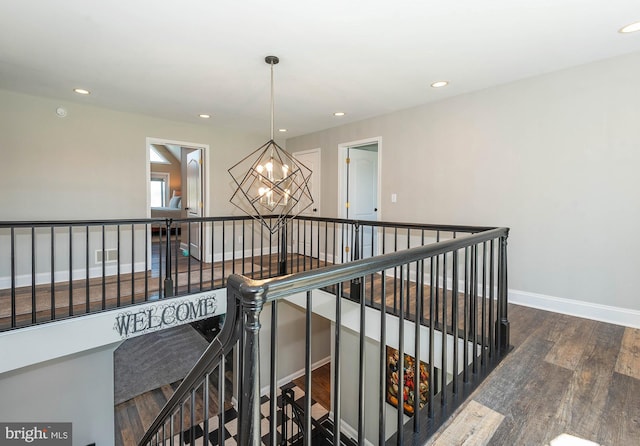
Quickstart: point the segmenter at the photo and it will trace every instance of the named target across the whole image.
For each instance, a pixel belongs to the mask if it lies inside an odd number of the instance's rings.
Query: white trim
[[[203,294],[213,295],[218,299],[217,314],[226,314],[226,287],[208,292],[178,297],[173,299],[157,300],[134,306],[127,306],[67,319],[55,321],[46,324],[36,325],[0,333],[0,349],[3,359],[0,363],[0,376],[6,372],[42,362],[123,341],[122,336],[118,333],[116,324],[118,316],[127,313],[144,313],[150,309],[163,305],[178,304],[184,302],[197,302]],[[195,320],[191,318],[177,324],[189,323]],[[145,333],[140,331],[136,335],[141,335]]]
[[[509,303],[515,304],[568,315],[579,317],[635,328],[640,328],[640,311],[636,310],[593,303],[518,290],[509,289]]]
[[[150,137],[146,137],[146,148],[153,144],[165,144],[178,145],[185,148],[194,149],[200,149],[202,156],[202,186],[203,200],[202,217],[210,216],[210,198],[211,194],[209,189],[210,181],[210,171],[213,170],[209,168],[210,148],[209,144],[172,140],[164,138]],[[145,150],[146,158],[145,172],[147,193],[146,198],[146,214],[147,218],[151,218],[150,196],[150,168],[149,149]],[[204,248],[201,258],[206,259],[210,258],[210,242],[208,233],[205,233],[205,241],[200,241]],[[150,257],[151,254],[151,246],[148,247]]]
[[[22,274],[15,277],[15,287],[31,287],[31,274]],[[35,281],[36,285],[39,285],[51,283],[51,271],[42,272],[36,273]],[[65,282],[69,281],[69,270],[63,270],[54,272],[54,283]],[[81,280],[86,279],[87,272],[86,268],[73,269],[71,274],[74,280]],[[107,262],[105,265],[105,277],[110,277],[117,274],[117,264]],[[89,279],[102,277],[102,264],[89,268]],[[7,289],[11,288],[11,277],[6,276],[0,277],[0,289]],[[123,274],[131,273],[131,263],[120,263],[120,273]],[[134,265],[134,272],[145,272],[145,262],[136,262]],[[151,264],[148,265],[149,270],[151,270]]]
[[[342,418],[340,424],[340,429],[342,433],[347,435],[352,440],[357,443],[358,435],[358,431],[343,419]],[[375,446],[368,439],[364,438],[364,444],[368,446]],[[333,423],[335,419],[333,411],[331,410],[329,413],[329,417]]]
[[[314,190],[312,198],[313,200],[313,205],[317,210],[315,217],[321,215],[321,195],[322,183],[321,185],[322,177],[321,173],[322,155],[321,149],[319,146],[318,148],[301,151],[293,152],[292,155],[296,160],[298,155],[303,155],[317,153],[319,157],[320,162],[319,166],[315,170],[320,178],[320,183],[318,183],[318,190]],[[314,171],[312,171],[313,176]]]
[[[301,377],[305,375],[305,369],[303,368],[288,375],[278,380],[276,386],[278,388],[293,381],[293,380]],[[326,357],[315,362],[310,366],[312,371],[327,364],[331,362],[331,355]],[[270,390],[270,384],[261,388],[260,392],[261,396],[269,394]]]
[[[338,214],[338,218],[345,218],[345,209],[343,201],[344,176],[345,176],[344,170],[343,153],[350,147],[355,148],[359,146],[377,143],[378,170],[377,187],[377,209],[376,220],[380,222],[382,213],[381,191],[382,175],[382,136],[358,140],[338,144]]]

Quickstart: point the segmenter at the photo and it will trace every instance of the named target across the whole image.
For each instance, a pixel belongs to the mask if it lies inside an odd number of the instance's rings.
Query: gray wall
[[[277,363],[278,373],[278,380],[292,376],[301,376],[299,372],[304,371],[305,363],[305,312],[298,307],[282,300],[278,306],[278,359]],[[311,345],[312,363],[321,361],[331,356],[331,321],[312,313],[312,341]],[[261,328],[260,335],[261,369],[260,384],[262,388],[269,385],[270,373],[269,367],[271,350],[270,345],[272,303],[267,303],[260,315]],[[282,383],[288,383],[289,379]]]
[[[229,215],[234,211],[228,200],[232,192],[231,179],[225,170],[267,140],[268,135],[251,135],[217,127],[212,123],[198,125],[164,120],[74,103],[31,96],[0,90],[0,220],[143,218],[147,215],[146,157],[148,152],[146,137],[150,137],[211,145],[207,166],[211,174],[208,189],[211,200],[210,215]],[[56,117],[55,110],[59,105],[68,109],[68,116],[63,118]]]
[[[337,216],[337,144],[378,136],[382,136],[382,219],[396,221],[510,226],[512,230],[509,243],[510,289],[636,310],[640,307],[632,279],[637,274],[638,264],[635,253],[640,249],[640,238],[635,234],[640,223],[640,208],[637,204],[640,178],[637,172],[640,160],[640,52],[629,55],[524,80],[287,140],[287,149],[292,152],[322,147],[322,208],[325,216]],[[398,195],[398,203],[391,203],[391,193]]]
[[[83,446],[95,442],[97,446],[114,445],[113,352],[119,343],[108,346],[45,362],[3,374],[0,380],[0,393],[2,397],[0,408],[0,420],[7,422],[72,422],[73,445]]]

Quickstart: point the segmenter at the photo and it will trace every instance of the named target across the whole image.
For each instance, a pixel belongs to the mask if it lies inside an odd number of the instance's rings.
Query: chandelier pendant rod
[[[274,138],[274,77],[273,62],[272,60],[268,63],[270,63],[271,79],[270,92],[271,90],[271,99],[270,103],[271,111],[271,119],[270,126],[271,124],[270,133],[270,139],[273,140]]]

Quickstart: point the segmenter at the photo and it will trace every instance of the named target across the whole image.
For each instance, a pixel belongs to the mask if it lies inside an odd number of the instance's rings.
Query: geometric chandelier
[[[276,56],[267,56],[264,61],[271,66],[271,137],[269,141],[230,168],[228,170],[236,185],[236,189],[231,197],[230,202],[249,215],[257,219],[273,234],[290,219],[294,217],[312,205],[313,201],[309,186],[312,171],[279,146],[273,139],[274,131],[274,105],[273,66],[280,61]]]

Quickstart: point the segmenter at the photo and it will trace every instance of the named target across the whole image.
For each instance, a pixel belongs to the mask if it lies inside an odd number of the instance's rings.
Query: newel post
[[[507,259],[507,248],[508,228],[507,234],[500,237],[499,246],[499,262],[498,285],[498,297],[499,301],[498,308],[498,317],[496,330],[497,334],[496,339],[500,353],[504,353],[508,350],[510,341],[508,313],[508,279],[507,268],[508,264]]]
[[[242,319],[243,323],[244,335],[242,358],[242,368],[240,372],[241,388],[240,403],[240,415],[239,444],[257,446],[261,444],[260,382],[260,359],[259,336],[261,327],[260,316],[264,302],[264,287],[251,286],[250,280],[236,275],[229,276],[228,290],[234,294],[236,299],[240,300],[243,315]]]

